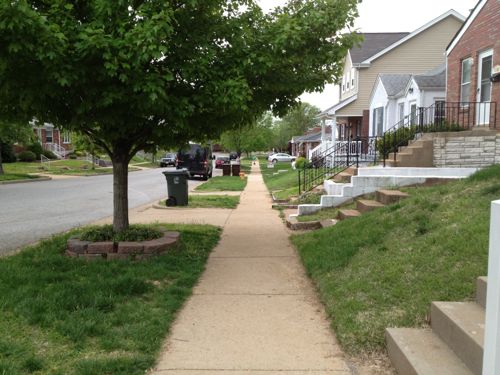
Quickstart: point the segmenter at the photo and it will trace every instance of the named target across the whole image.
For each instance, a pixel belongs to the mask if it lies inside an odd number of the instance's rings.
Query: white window
[[[461,84],[460,99],[461,102],[470,102],[471,79],[472,62],[473,62],[472,58],[468,58],[463,60],[462,61]]]
[[[53,141],[53,130],[51,129],[46,129],[45,132],[45,142],[48,143],[52,143]]]
[[[351,85],[353,89],[355,85],[355,69],[351,69]]]
[[[69,132],[63,132],[63,143],[65,144],[67,144],[71,143],[71,137]]]
[[[345,84],[345,74],[342,79],[342,92],[345,92],[346,87]]]
[[[398,121],[402,122],[404,119],[404,102],[398,104]]]
[[[410,103],[410,118],[411,124],[416,124],[417,118],[417,105],[414,101],[413,103]]]
[[[351,75],[350,71],[347,75],[346,85],[346,89],[349,90],[350,88],[350,79]]]
[[[373,110],[373,124],[372,131],[374,136],[379,136],[383,135],[384,129],[383,130],[384,111],[384,107],[378,107]]]

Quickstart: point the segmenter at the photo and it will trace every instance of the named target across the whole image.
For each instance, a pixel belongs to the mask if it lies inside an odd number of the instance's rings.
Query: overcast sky
[[[477,0],[371,0],[364,0],[358,5],[359,15],[355,26],[362,32],[411,32],[444,13],[450,9],[454,9],[466,17],[469,12],[476,4]],[[328,86],[323,93],[305,94],[301,97],[302,101],[306,101],[319,107],[323,110],[335,104],[338,100],[337,90],[334,90],[333,86]],[[280,5],[286,4],[286,0],[257,0],[264,9],[268,10]]]

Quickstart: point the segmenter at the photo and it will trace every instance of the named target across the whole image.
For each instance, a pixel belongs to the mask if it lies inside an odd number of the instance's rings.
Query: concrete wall
[[[493,131],[485,131],[475,130],[473,131],[450,133],[441,133],[435,136],[434,141],[434,163],[435,167],[483,167],[498,163],[500,163],[500,134]]]

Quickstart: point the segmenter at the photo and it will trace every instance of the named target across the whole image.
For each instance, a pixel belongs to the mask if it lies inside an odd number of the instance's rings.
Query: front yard
[[[476,277],[486,274],[487,264],[490,202],[500,196],[500,166],[496,165],[479,172],[471,178],[433,187],[419,187],[402,189],[410,194],[409,198],[399,203],[366,213],[360,217],[340,222],[335,226],[304,234],[292,236],[292,241],[299,251],[307,271],[317,287],[339,341],[348,354],[361,357],[385,351],[384,333],[385,327],[417,327],[426,326],[431,301],[461,301],[473,299]]]
[[[278,199],[289,199],[290,197],[298,195],[298,172],[292,168],[291,163],[287,162],[279,162],[275,164],[273,168],[268,168],[268,164],[267,159],[263,158],[259,159],[261,171],[264,181],[269,191]]]
[[[81,176],[101,174],[111,174],[113,169],[109,168],[96,167],[93,170],[90,162],[83,160],[54,160],[47,163],[34,162],[30,163],[25,162],[5,163],[4,162],[3,167],[6,175],[13,175],[20,174],[24,175],[33,174],[41,174],[39,173],[58,175],[74,175]],[[139,169],[133,167],[129,167],[129,171],[135,171]]]
[[[16,255],[0,259],[0,374],[77,375],[104,374],[123,375],[143,374],[154,365],[165,337],[168,332],[178,310],[189,295],[204,268],[208,255],[219,240],[220,229],[210,226],[182,225],[165,225],[168,229],[181,231],[181,243],[178,249],[152,259],[143,261],[86,261],[63,256],[69,234],[56,236]]]

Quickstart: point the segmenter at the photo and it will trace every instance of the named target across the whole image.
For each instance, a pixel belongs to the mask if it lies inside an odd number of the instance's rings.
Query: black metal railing
[[[388,130],[379,138],[377,151],[380,153],[384,166],[391,153],[395,161],[400,148],[408,145],[410,141],[416,139],[424,133],[459,131],[469,130],[473,127],[481,127],[493,129],[497,128],[496,122],[497,106],[496,102],[446,102],[437,102],[429,107],[425,108],[415,108],[411,113]]]
[[[376,163],[377,159],[377,141],[376,137],[358,137],[351,140],[334,142],[332,146],[321,152],[316,152],[312,157],[310,162],[304,164],[303,168],[298,170],[299,194],[301,194],[311,190],[322,183],[326,179],[334,177],[348,168],[352,166],[359,167],[360,163]]]

